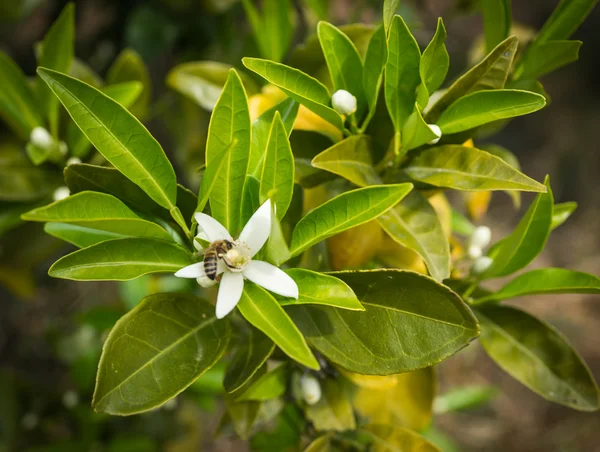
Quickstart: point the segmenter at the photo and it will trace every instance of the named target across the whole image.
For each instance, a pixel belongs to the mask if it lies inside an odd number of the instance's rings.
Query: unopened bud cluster
[[[467,243],[467,254],[469,258],[473,260],[473,264],[471,268],[472,273],[476,274],[480,274],[486,271],[491,265],[493,261],[490,257],[484,255],[483,251],[491,243],[491,231],[489,227],[485,226],[479,226],[473,232]]]

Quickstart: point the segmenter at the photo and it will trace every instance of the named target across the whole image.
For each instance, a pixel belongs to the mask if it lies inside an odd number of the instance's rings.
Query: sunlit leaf
[[[511,0],[483,0],[481,4],[483,12],[484,24],[484,31],[487,51],[490,51],[509,36],[512,21]]]
[[[577,208],[578,204],[575,202],[565,202],[565,203],[554,204],[552,219],[551,230],[553,230],[562,225],[571,215]]]
[[[598,0],[560,0],[558,5],[540,31],[536,39],[536,44],[546,42],[552,40],[561,40],[568,39],[577,29],[589,14],[598,2]]]
[[[140,83],[142,88],[140,95],[133,104],[126,105],[135,116],[142,119],[148,114],[148,110],[152,95],[152,88],[150,76],[148,70],[141,57],[135,50],[127,48],[123,50],[117,57],[109,69],[107,76],[107,84],[117,84],[134,81]]]
[[[85,248],[106,241],[122,238],[127,238],[127,236],[119,233],[109,232],[77,225],[65,223],[61,223],[49,222],[44,225],[44,231],[48,234],[72,244],[80,248]]]
[[[236,402],[245,401],[263,401],[278,397],[284,394],[287,388],[287,382],[289,370],[285,362],[279,362],[274,368],[269,370],[254,381],[238,395],[236,397]]]
[[[565,41],[552,40],[537,45],[528,52],[520,64],[518,69],[515,73],[515,78],[520,78],[524,79],[531,78],[538,78],[544,75],[575,61],[579,58],[579,52],[582,42],[580,41]]]
[[[420,70],[422,81],[427,89],[428,93],[432,93],[438,89],[445,80],[449,67],[449,56],[445,45],[446,35],[446,30],[442,18],[439,18],[434,36],[424,51],[420,63]]]
[[[390,27],[395,14],[400,4],[400,0],[384,0],[383,7],[383,22],[385,27],[386,33]]]

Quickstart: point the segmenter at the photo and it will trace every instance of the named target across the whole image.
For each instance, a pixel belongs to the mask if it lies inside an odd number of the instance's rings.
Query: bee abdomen
[[[217,275],[217,253],[211,253],[206,255],[205,254],[204,265],[204,269],[207,276],[210,280],[215,280]]]

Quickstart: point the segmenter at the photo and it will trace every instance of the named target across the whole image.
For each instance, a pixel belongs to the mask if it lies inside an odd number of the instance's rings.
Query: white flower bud
[[[69,390],[63,394],[62,401],[63,405],[68,409],[71,409],[78,405],[79,401],[79,398],[78,393],[72,390]]]
[[[470,245],[467,250],[467,254],[470,259],[477,259],[481,257],[483,253],[481,247]]]
[[[81,164],[82,162],[80,158],[76,157],[70,157],[66,162],[66,166],[72,165],[75,164]]]
[[[356,97],[349,92],[345,90],[338,90],[333,94],[332,99],[332,105],[335,110],[339,113],[343,115],[349,115],[353,113],[357,110],[357,102]]]
[[[50,149],[54,144],[54,140],[50,134],[45,128],[41,127],[35,127],[30,134],[30,140],[32,144],[39,148],[46,150]]]
[[[70,193],[69,189],[65,186],[61,186],[54,191],[53,196],[54,201],[59,201],[66,198],[70,195]]]
[[[208,288],[216,284],[216,281],[211,279],[207,276],[203,276],[196,278],[197,283],[201,286],[205,288]]]
[[[58,146],[59,151],[62,156],[66,156],[68,153],[68,148],[67,144],[63,141],[60,141],[59,144],[59,148]]]
[[[469,245],[472,246],[478,247],[483,249],[488,246],[491,240],[491,231],[489,227],[485,226],[478,226],[474,231],[471,236],[469,240]]]
[[[430,145],[437,144],[440,140],[442,133],[441,128],[435,124],[428,124],[429,129],[438,137],[428,142],[428,144],[432,144]]]
[[[27,413],[22,417],[21,422],[22,427],[26,430],[32,430],[38,426],[39,422],[39,417],[34,413],[30,412],[28,413]]]
[[[485,272],[492,264],[493,263],[493,259],[487,256],[481,256],[475,260],[471,268],[471,270],[473,274],[481,274]]]
[[[178,401],[176,397],[174,398],[173,398],[164,403],[163,408],[168,411],[172,411],[176,409],[178,405]]]
[[[301,377],[300,381],[300,385],[302,393],[303,398],[308,405],[313,405],[319,402],[321,398],[322,393],[320,384],[316,377],[313,376],[313,375],[307,374]]]

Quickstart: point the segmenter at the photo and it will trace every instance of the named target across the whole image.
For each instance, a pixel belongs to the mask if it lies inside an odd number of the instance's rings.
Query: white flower
[[[54,140],[50,134],[45,128],[41,127],[35,127],[30,134],[30,140],[32,144],[39,148],[46,150],[50,149],[54,144]]]
[[[56,189],[53,194],[53,200],[55,201],[59,201],[66,198],[70,195],[70,190],[65,186],[61,186]]]
[[[270,200],[267,200],[253,215],[243,229],[238,239],[234,241],[226,228],[213,218],[203,213],[196,213],[195,217],[199,230],[198,237],[212,243],[223,240],[233,242],[233,246],[222,258],[218,259],[217,275],[221,275],[219,291],[217,296],[216,313],[217,318],[222,318],[234,309],[241,297],[244,285],[244,278],[274,293],[287,297],[298,299],[298,286],[292,278],[280,269],[266,262],[252,259],[265,244],[270,234],[272,209]],[[183,268],[174,275],[183,278],[196,278],[198,283],[205,287],[215,283],[205,272],[203,261]]]
[[[469,245],[472,246],[478,247],[483,249],[488,246],[491,240],[491,231],[489,227],[485,226],[478,226],[474,231],[471,236],[469,240]]]
[[[474,260],[479,258],[482,256],[483,252],[481,247],[475,246],[469,246],[467,249],[467,254],[469,258]]]
[[[357,102],[356,97],[349,92],[345,90],[338,90],[333,94],[332,99],[332,105],[335,110],[339,113],[345,115],[349,115],[353,113],[357,110]]]
[[[485,272],[492,264],[493,263],[493,259],[487,256],[481,256],[475,260],[471,268],[471,270],[473,274],[481,274]]]
[[[442,134],[441,128],[438,125],[434,124],[428,124],[429,129],[434,133],[437,137],[427,143],[431,145],[436,144],[440,141]]]
[[[82,162],[80,158],[76,157],[70,157],[66,162],[66,166],[72,165],[75,164],[81,164]]]
[[[318,380],[313,375],[307,374],[300,377],[300,385],[303,398],[308,405],[314,405],[320,401],[322,393],[320,384]]]

